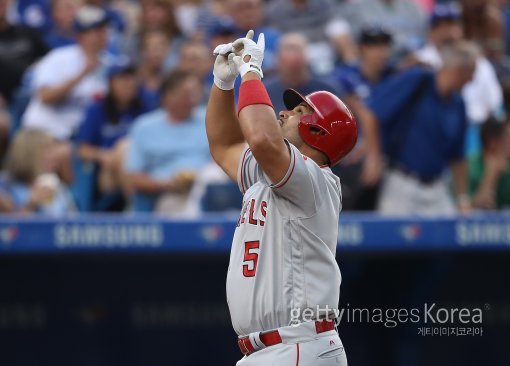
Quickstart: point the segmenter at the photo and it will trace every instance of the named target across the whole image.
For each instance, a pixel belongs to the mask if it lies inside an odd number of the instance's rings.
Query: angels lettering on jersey
[[[243,224],[246,224],[258,226],[264,226],[268,208],[267,202],[265,200],[259,201],[253,199],[243,202],[243,206],[240,217],[237,222],[237,227]]]

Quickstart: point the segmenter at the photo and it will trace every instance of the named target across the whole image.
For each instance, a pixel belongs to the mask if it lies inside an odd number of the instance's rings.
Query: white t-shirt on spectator
[[[58,104],[44,104],[37,95],[36,91],[43,87],[57,86],[78,75],[85,67],[86,59],[81,47],[76,45],[54,49],[36,65],[34,70],[33,83],[34,94],[23,117],[23,126],[42,129],[57,139],[69,139],[76,130],[83,119],[86,106],[95,99],[104,95],[107,86],[104,68],[100,67],[88,74],[73,88],[68,97]]]
[[[490,62],[484,57],[480,57],[477,62],[472,81],[467,84],[463,89],[462,93],[466,106],[467,114],[471,123],[482,123],[492,114],[497,113],[503,103],[503,94],[494,69]],[[433,44],[429,44],[414,53],[418,60],[429,65],[437,70],[441,68],[442,64],[442,60],[438,50]]]

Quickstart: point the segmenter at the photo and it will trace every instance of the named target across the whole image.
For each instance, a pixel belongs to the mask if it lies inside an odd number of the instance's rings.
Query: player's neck
[[[317,165],[321,166],[328,165],[326,156],[321,152],[311,147],[306,144],[303,144],[299,149],[301,153],[314,161]]]

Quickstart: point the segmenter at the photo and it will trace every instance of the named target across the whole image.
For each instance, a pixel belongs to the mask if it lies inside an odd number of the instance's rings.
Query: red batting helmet
[[[322,152],[328,157],[330,166],[335,165],[352,150],[356,143],[357,139],[357,128],[355,119],[352,113],[342,101],[338,97],[331,93],[326,91],[318,91],[304,96],[292,89],[287,89],[284,93],[283,97],[286,108],[291,110],[304,101],[314,110],[313,114],[302,116],[298,126],[300,135],[304,142]]]

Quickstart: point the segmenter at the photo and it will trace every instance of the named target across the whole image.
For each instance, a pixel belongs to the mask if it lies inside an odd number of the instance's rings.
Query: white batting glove
[[[241,38],[237,40],[232,44],[233,50],[236,55],[233,60],[238,66],[242,78],[247,72],[253,72],[257,74],[263,79],[262,63],[264,58],[265,42],[265,37],[263,33],[260,34],[256,44],[253,40],[254,30],[249,30],[245,38]]]
[[[234,51],[233,47],[233,43],[229,43],[227,44],[221,44],[216,47],[213,52],[213,55],[218,56],[216,55],[221,55],[226,56],[230,53]]]
[[[235,54],[233,53],[233,49],[232,42],[228,44],[224,44],[217,46],[213,52],[214,55],[216,55],[216,59],[214,65],[213,73],[214,77],[214,82],[217,87],[223,90],[232,90],[234,87],[235,80],[239,74],[239,68],[238,64],[233,61]]]

